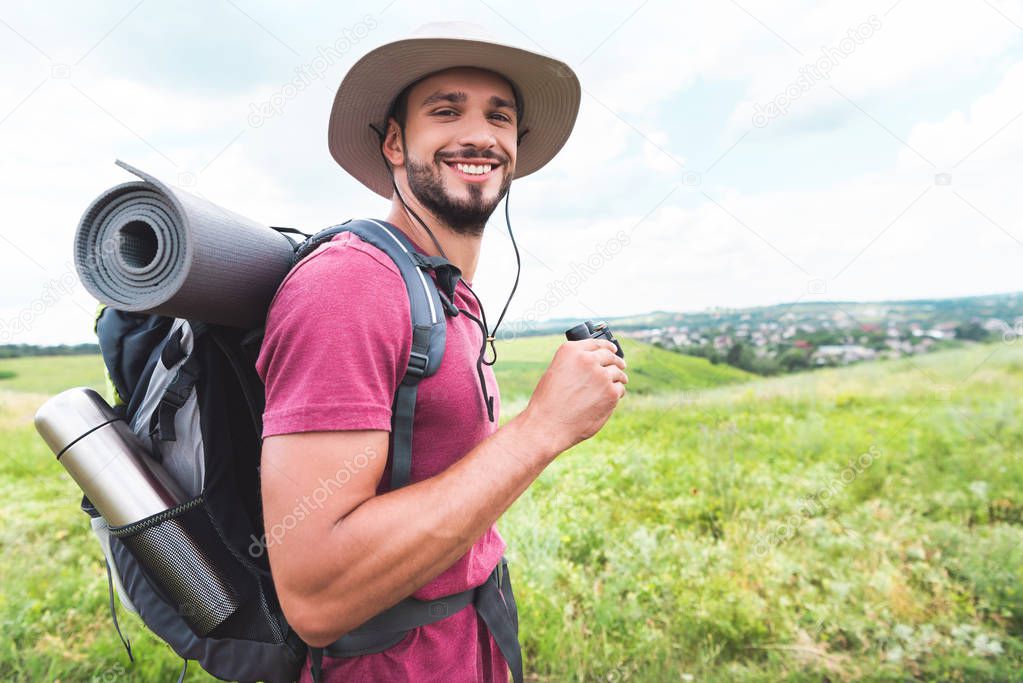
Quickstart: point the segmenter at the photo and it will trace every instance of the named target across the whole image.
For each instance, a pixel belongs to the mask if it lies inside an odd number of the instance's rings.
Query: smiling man
[[[447,227],[461,235],[481,237],[486,222],[510,187],[514,174],[519,114],[513,88],[504,78],[492,72],[471,68],[452,68],[427,77],[404,90],[396,103],[394,121],[384,142],[384,154],[392,167],[404,165],[408,194],[433,216],[443,219]],[[389,219],[413,232],[418,232],[409,219],[400,200],[396,195]],[[448,150],[453,136],[457,137],[455,151]],[[462,270],[471,282],[473,272]],[[409,101],[414,107],[409,118]]]
[[[625,392],[624,363],[605,339],[562,343],[524,410],[498,428],[500,405],[496,379],[484,356],[493,335],[472,289],[485,225],[514,180],[541,168],[560,150],[574,126],[581,91],[574,73],[558,60],[466,34],[465,24],[425,26],[417,37],[377,47],[354,65],[339,87],[330,122],[329,143],[334,158],[361,183],[392,202],[386,223],[406,236],[422,257],[443,257],[461,272],[450,288],[443,363],[417,385],[409,483],[391,490],[394,421],[400,410],[395,397],[408,367],[413,335],[408,292],[392,258],[350,232],[342,232],[298,263],[281,285],[271,305],[257,367],[266,387],[261,471],[265,528],[288,529],[267,546],[275,585],[288,622],[312,648],[302,681],[507,681],[509,667],[517,683],[523,680],[517,613],[501,537],[494,523],[557,455],[599,431]],[[318,503],[290,525],[285,522],[301,499]]]

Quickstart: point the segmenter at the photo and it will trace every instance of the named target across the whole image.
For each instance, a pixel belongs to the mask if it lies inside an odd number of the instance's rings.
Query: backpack
[[[150,448],[150,453],[181,485],[190,499],[162,513],[122,527],[109,527],[86,497],[82,502],[106,558],[111,617],[132,662],[133,654],[118,625],[113,595],[184,659],[183,678],[190,658],[218,679],[244,681],[293,681],[299,677],[308,648],[286,622],[275,592],[265,549],[259,478],[264,388],[254,367],[265,329],[240,330],[194,320],[128,312],[101,305],[95,325],[115,410]],[[389,450],[392,490],[408,484],[411,466],[412,425],[418,381],[438,371],[445,347],[446,315],[458,314],[450,299],[460,271],[443,258],[420,255],[408,239],[392,225],[372,220],[345,221],[311,236],[289,228],[273,228],[288,237],[295,251],[292,267],[340,232],[351,231],[392,258],[401,272],[409,295],[413,334],[409,366],[395,396]],[[188,570],[188,560],[214,566],[216,582]],[[170,597],[167,586],[174,583],[174,595],[194,595],[187,605]],[[153,557],[175,557],[175,566],[152,561]],[[433,270],[441,287],[425,273]],[[300,242],[287,233],[304,236]]]

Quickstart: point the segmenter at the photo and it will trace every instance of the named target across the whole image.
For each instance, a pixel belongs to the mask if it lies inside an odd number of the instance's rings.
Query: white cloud
[[[907,141],[911,146],[932,159],[943,169],[955,175],[960,169],[968,172],[983,169],[991,170],[991,164],[1006,164],[1017,165],[1023,156],[1023,60],[1008,68],[998,86],[991,92],[971,103],[966,111],[958,110],[952,112],[943,120],[935,122],[921,122],[910,132]],[[902,155],[907,166],[917,164],[911,151],[905,150]]]
[[[926,7],[907,0],[895,6],[886,1],[862,3],[810,3],[803,22],[778,23],[778,30],[804,54],[800,55],[791,50],[773,51],[744,62],[750,66],[748,92],[729,118],[734,134],[749,129],[756,108],[777,100],[790,100],[783,125],[769,124],[780,131],[833,111],[837,102],[842,109],[853,113],[853,107],[831,89],[831,85],[858,104],[910,85],[950,83],[974,73],[1018,40],[1019,28],[983,4],[961,3],[929,3]],[[1023,2],[1003,2],[1005,14],[1023,17]]]
[[[955,295],[1019,288],[1014,268],[1020,257],[1019,228],[1023,116],[1023,68],[1008,52],[1019,31],[986,5],[933,5],[904,0],[886,16],[890,1],[860,4],[809,1],[622,5],[545,4],[534,0],[510,5],[463,2],[441,12],[419,4],[390,8],[359,52],[431,20],[458,18],[488,24],[502,40],[553,49],[577,69],[586,89],[576,130],[560,155],[546,169],[513,185],[512,222],[524,252],[524,274],[508,318],[520,316],[600,245],[638,223],[630,243],[549,315],[589,317],[661,309],[689,310],[716,305],[752,305],[794,300],[805,292],[809,278],[823,278],[831,298],[855,299]],[[252,59],[265,64],[222,93],[205,86],[201,69],[189,61],[186,39],[165,38],[166,60],[138,68],[149,77],[128,77],[112,57],[148,48],[152,38],[124,23],[78,68],[71,61],[103,34],[92,24],[83,30],[70,18],[42,26],[23,13],[5,17],[42,46],[67,45],[49,56],[72,63],[67,78],[55,78],[51,63],[19,39],[0,42],[5,77],[0,80],[0,145],[0,184],[5,215],[0,273],[0,322],[32,309],[66,270],[75,226],[88,203],[105,188],[134,179],[112,163],[118,157],[175,184],[194,176],[197,190],[213,201],[256,220],[314,230],[357,216],[386,214],[387,204],[344,174],[325,149],[326,121],[341,69],[335,68],[256,129],[248,125],[250,103],[266,101],[325,40],[359,17],[331,15],[317,26],[315,9],[307,22],[256,12],[268,25],[304,53],[297,57],[251,24]],[[686,184],[690,147],[702,140],[734,140],[749,127],[753,104],[775,96],[809,62],[873,13],[882,18],[882,28],[836,67],[831,82],[855,100],[883,99],[919,82],[1003,70],[1003,81],[973,102],[944,101],[946,114],[913,122],[903,139],[937,165],[933,168],[892,138],[873,172],[847,176],[817,190],[802,186],[795,164],[779,153],[770,169],[773,191],[741,191],[718,171],[701,185]],[[49,304],[13,342],[44,343],[89,341],[94,301],[78,287]],[[476,283],[494,323],[514,277],[514,259],[500,213],[489,226]],[[699,79],[702,92],[745,90],[728,119],[679,134],[674,106]],[[795,103],[777,129],[799,137],[810,122],[843,116],[850,108],[823,81]],[[995,2],[999,11],[1023,21],[1023,2]],[[150,23],[175,8],[146,4]],[[248,42],[234,43],[232,62],[244,61]],[[215,34],[229,15],[214,13],[208,25]],[[951,186],[934,184],[939,172],[951,173]],[[954,164],[994,134],[958,168]],[[206,62],[206,71],[234,67]]]

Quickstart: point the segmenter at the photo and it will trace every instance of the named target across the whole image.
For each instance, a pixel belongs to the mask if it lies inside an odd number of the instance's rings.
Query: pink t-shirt
[[[384,252],[345,231],[317,249],[294,268],[280,286],[268,312],[265,337],[255,366],[266,387],[263,437],[294,432],[369,429],[390,431],[392,400],[408,363],[412,335],[408,294],[398,268]],[[475,364],[483,338],[479,327],[464,314],[448,319],[446,346],[440,370],[420,382],[414,419],[411,482],[437,475],[466,454],[498,426],[488,419]],[[400,643],[381,653],[341,659],[323,657],[323,680],[329,682],[391,681],[508,682],[507,663],[471,604],[450,617],[412,630]],[[436,578],[412,594],[418,599],[431,600],[483,584],[507,548],[495,525],[491,527],[469,551]],[[454,303],[479,318],[479,307],[463,282],[457,284]],[[488,391],[494,397],[495,421],[499,416],[500,397],[492,368],[483,365]],[[389,461],[376,493],[389,491],[391,466]],[[311,681],[308,659],[301,681]]]

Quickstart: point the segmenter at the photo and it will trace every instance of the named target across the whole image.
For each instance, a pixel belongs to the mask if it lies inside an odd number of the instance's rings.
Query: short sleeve
[[[408,295],[400,272],[386,254],[346,232],[299,263],[279,287],[268,312],[264,338],[256,363],[257,372],[265,384],[266,402],[263,417],[263,437],[296,432],[369,429],[390,431],[393,398],[408,363],[412,333]]]

